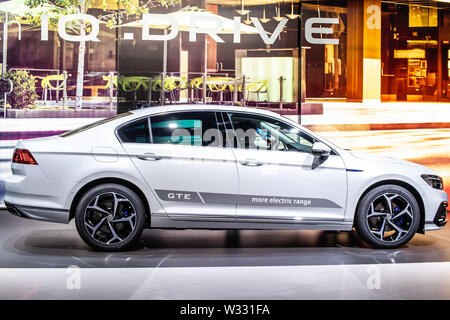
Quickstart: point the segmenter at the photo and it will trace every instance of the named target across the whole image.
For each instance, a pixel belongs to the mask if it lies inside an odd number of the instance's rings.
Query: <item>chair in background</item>
[[[108,76],[104,75],[103,74],[102,79],[107,82],[103,89],[107,90],[106,91],[107,96],[109,96],[109,107],[111,111],[113,109],[114,91],[115,90],[117,90],[118,86],[118,81],[117,76],[116,74],[115,76],[113,72],[110,72]]]
[[[144,90],[148,90],[148,85],[144,78],[142,77],[137,77],[131,76],[129,77],[121,77],[119,78],[119,82],[121,86],[123,91],[128,92],[135,92],[141,88],[141,86]]]
[[[104,81],[108,81],[107,82],[103,89],[105,89],[108,96],[114,95],[113,94],[114,90],[118,89],[117,88],[117,75],[115,75],[112,77],[109,75],[103,75],[102,78]]]
[[[169,91],[169,95],[172,103],[174,101],[179,101],[181,96],[181,92],[188,89],[188,82],[186,77],[180,77],[172,76],[165,79],[165,90]],[[167,85],[166,87],[166,79],[168,80]]]
[[[137,101],[137,96],[138,92],[141,88],[146,92],[148,91],[149,85],[147,79],[147,77],[135,76],[122,76],[118,78],[118,83],[121,88],[123,93],[127,94],[132,93],[133,95],[132,101]]]
[[[67,80],[68,76],[67,72],[63,72],[63,74],[55,75],[49,75],[44,77],[41,82],[41,85],[43,89],[43,97],[40,98],[44,100],[44,105],[47,106],[48,97],[52,101],[52,91],[56,91],[56,103],[58,100],[58,96],[59,91],[63,91],[64,107],[67,99]],[[56,81],[55,85],[51,82],[55,82]]]
[[[193,100],[200,99],[202,98],[203,86],[203,77],[192,78],[189,84],[189,86],[191,90],[191,97]]]
[[[179,100],[180,92],[188,88],[187,81],[186,77],[167,76],[169,77],[164,78],[164,91],[168,96],[170,103],[175,102]],[[162,83],[161,79],[153,81],[152,87],[152,91],[161,92],[161,83]]]
[[[258,106],[261,101],[260,96],[260,94],[265,94],[266,96],[266,100],[264,101],[269,101],[268,82],[268,80],[258,80],[260,81],[256,81],[248,83],[246,89],[248,94],[247,99],[250,100],[251,93],[252,94],[256,94],[257,96],[257,100],[256,105]]]
[[[220,96],[218,100],[221,104],[224,100],[224,95],[233,91],[231,89],[235,90],[234,89],[234,85],[230,84],[234,79],[235,78],[225,77],[210,77],[207,81],[212,83],[208,83],[208,89],[211,94],[211,96],[216,95]]]

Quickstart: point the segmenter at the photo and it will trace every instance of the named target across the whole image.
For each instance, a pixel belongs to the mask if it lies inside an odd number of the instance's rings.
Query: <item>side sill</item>
[[[310,223],[288,222],[277,223],[275,222],[244,222],[222,221],[218,221],[194,220],[194,219],[179,221],[181,220],[174,220],[167,217],[155,216],[151,216],[151,224],[152,228],[171,229],[217,229],[221,230],[225,229],[270,230],[317,230],[340,231],[352,231],[352,222],[322,222]]]

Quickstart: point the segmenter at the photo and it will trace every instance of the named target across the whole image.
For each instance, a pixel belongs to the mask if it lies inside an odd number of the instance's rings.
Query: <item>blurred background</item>
[[[12,153],[17,140],[57,134],[105,117],[137,108],[174,104],[212,104],[237,105],[268,109],[287,116],[316,131],[340,146],[405,159],[429,166],[444,177],[446,190],[450,184],[450,161],[447,155],[450,150],[450,1],[440,0],[406,1],[358,0],[168,0],[70,0],[66,1],[40,0],[0,0],[2,75],[0,82],[0,203],[3,192],[2,176],[8,174]],[[143,14],[161,14],[175,20],[180,27],[176,36],[169,40],[143,40]],[[58,28],[61,18],[74,13],[88,14],[96,18],[99,30],[96,41],[83,41],[83,36],[93,32],[96,22],[73,19],[65,23],[64,32],[78,41],[63,36]],[[166,21],[151,21],[148,34],[163,36],[171,33],[174,28]],[[204,33],[201,29],[210,27],[208,18],[221,21],[216,34],[223,42]],[[194,41],[190,41],[190,34],[197,20],[200,30]],[[235,43],[233,31],[236,26],[240,31],[240,41]]]

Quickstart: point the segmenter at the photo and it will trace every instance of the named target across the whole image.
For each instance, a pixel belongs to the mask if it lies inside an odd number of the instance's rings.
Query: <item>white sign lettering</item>
[[[96,17],[86,14],[70,14],[59,17],[57,29],[60,37],[68,41],[76,42],[85,41],[101,41],[98,39],[99,29],[99,22]],[[177,19],[167,14],[144,14],[142,20],[142,40],[161,41],[166,41],[174,39],[178,36],[180,29]],[[222,43],[225,41],[217,35],[222,31],[222,19],[218,16],[192,16],[190,21],[189,32],[189,41],[194,43],[197,39],[197,34],[207,34],[217,42]],[[311,44],[331,44],[335,45],[339,44],[339,39],[335,38],[323,38],[322,35],[333,34],[333,29],[329,27],[314,27],[315,24],[340,24],[339,18],[322,18],[314,17],[306,20],[305,25],[305,40]],[[289,20],[290,19],[282,19],[271,34],[265,30],[257,17],[251,17],[254,26],[264,43],[268,45],[272,45],[280,35]],[[72,35],[67,33],[66,28],[67,23],[74,20],[83,20],[91,24],[91,32],[87,35]],[[366,13],[372,13],[367,20],[367,25],[369,29],[380,28],[381,23],[380,18],[380,8],[376,6],[369,6]],[[234,17],[233,22],[233,43],[241,43],[241,17]],[[48,41],[48,16],[44,13],[41,17],[41,41]],[[150,29],[156,25],[162,25],[167,22],[167,26],[165,29],[171,31],[162,35],[150,34]],[[132,34],[126,33],[125,40],[133,40]]]
[[[369,29],[381,29],[381,10],[379,6],[375,5],[371,5],[367,7],[367,11],[366,11],[369,15],[366,22],[368,30]]]
[[[45,14],[44,14],[40,16],[41,22],[41,40],[44,41],[48,41],[48,16]]]
[[[258,18],[254,17],[252,17],[250,18],[265,44],[269,44],[269,45],[273,44],[281,32],[288,21],[288,19],[284,19],[279,22],[276,28],[269,39],[267,35]]]
[[[70,14],[61,16],[58,22],[58,32],[59,36],[65,40],[70,41],[74,41],[78,42],[83,41],[101,41],[97,38],[99,31],[99,22],[94,16],[86,14]],[[90,34],[84,36],[69,35],[66,30],[66,24],[70,21],[74,20],[82,20],[90,22],[91,26],[91,30]]]
[[[331,44],[335,45],[339,44],[339,39],[327,38],[319,38],[313,37],[313,34],[318,34],[322,35],[327,34],[333,34],[333,28],[321,28],[313,27],[314,24],[339,24],[339,18],[311,18],[306,21],[305,26],[305,38],[309,43],[314,44]]]
[[[142,20],[143,25],[142,34],[142,40],[151,40],[158,41],[171,40],[177,37],[179,30],[178,24],[175,18],[171,16],[162,14],[144,14]],[[159,22],[163,22],[167,22],[171,29],[170,33],[163,35],[149,35],[149,29],[152,23]]]
[[[225,42],[216,34],[219,33],[222,27],[222,21],[220,17],[210,16],[205,17],[197,16],[192,16],[190,22],[189,41],[194,42],[196,41],[196,37],[197,33],[202,33],[207,34],[217,42],[221,43]]]

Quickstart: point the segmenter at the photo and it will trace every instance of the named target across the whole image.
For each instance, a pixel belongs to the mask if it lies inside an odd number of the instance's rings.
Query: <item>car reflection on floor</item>
[[[206,230],[145,230],[138,245],[131,251],[118,253],[96,252],[83,243],[76,232],[73,222],[68,225],[55,224],[26,220],[13,216],[2,210],[0,216],[0,268],[51,268],[66,267],[73,264],[83,267],[214,267],[241,266],[287,266],[365,264],[428,262],[450,262],[450,230],[446,228],[423,235],[417,234],[407,246],[393,250],[381,250],[373,249],[361,242],[355,232],[299,231],[270,231],[244,230],[240,231]]]

